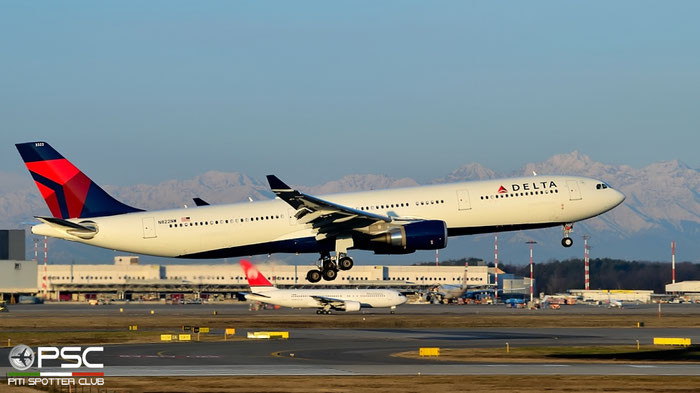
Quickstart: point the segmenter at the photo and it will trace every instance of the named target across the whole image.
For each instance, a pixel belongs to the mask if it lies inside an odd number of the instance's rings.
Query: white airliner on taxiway
[[[391,308],[392,315],[396,307],[406,302],[406,297],[398,291],[386,289],[279,289],[272,285],[268,279],[254,266],[248,260],[242,260],[241,264],[252,292],[245,295],[245,299],[279,306],[297,308],[316,308],[318,314],[329,314],[334,310],[351,312],[358,311],[362,308]]]
[[[195,208],[145,211],[123,204],[112,197],[45,142],[29,142],[16,146],[54,217],[36,217],[44,223],[32,227],[32,233],[64,239],[115,250],[167,257],[194,258],[221,258],[274,253],[320,253],[317,268],[308,272],[307,279],[312,282],[336,279],[338,270],[348,270],[354,265],[347,253],[349,249],[368,250],[383,254],[402,254],[447,247],[447,237],[474,234],[562,226],[564,230],[563,246],[570,247],[573,241],[569,236],[573,223],[602,214],[622,203],[624,195],[600,180],[571,176],[536,176],[336,194],[316,197],[294,190],[275,176],[267,176],[270,187],[279,198],[272,200],[220,205],[202,205]]]

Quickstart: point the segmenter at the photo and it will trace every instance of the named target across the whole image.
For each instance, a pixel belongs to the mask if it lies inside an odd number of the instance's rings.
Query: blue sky
[[[296,184],[316,184],[352,173],[380,173],[423,181],[442,176],[465,163],[477,162],[504,173],[560,153],[578,150],[598,161],[639,167],[662,160],[678,159],[699,168],[700,124],[700,3],[687,1],[501,2],[442,1],[348,2],[152,2],[17,2],[0,4],[0,117],[2,124],[0,171],[25,173],[13,143],[46,139],[100,183],[122,185],[188,178],[209,170],[240,171],[259,178],[274,172]]]

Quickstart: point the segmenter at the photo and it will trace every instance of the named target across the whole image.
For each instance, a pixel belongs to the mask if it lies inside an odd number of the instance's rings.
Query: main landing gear
[[[309,282],[314,283],[319,282],[322,278],[327,281],[332,281],[337,278],[338,270],[348,270],[352,268],[354,264],[352,258],[345,253],[338,253],[334,256],[331,256],[329,252],[323,252],[316,264],[318,269],[310,270],[307,274],[306,278]]]
[[[573,229],[573,223],[569,224],[565,224],[563,229],[564,237],[561,242],[562,246],[568,248],[572,246],[573,244],[573,239],[570,238],[570,233]]]

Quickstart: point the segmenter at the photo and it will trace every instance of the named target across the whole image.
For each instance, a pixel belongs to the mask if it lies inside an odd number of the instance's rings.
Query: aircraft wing
[[[311,296],[312,298],[318,302],[321,307],[326,305],[330,305],[332,308],[337,309],[341,309],[345,307],[346,301],[340,299],[330,298],[322,296]]]
[[[332,236],[347,232],[357,228],[365,227],[377,222],[392,223],[391,217],[352,208],[321,199],[301,192],[290,187],[274,175],[268,175],[267,178],[272,191],[296,210],[295,217],[300,223],[310,224],[321,234]]]

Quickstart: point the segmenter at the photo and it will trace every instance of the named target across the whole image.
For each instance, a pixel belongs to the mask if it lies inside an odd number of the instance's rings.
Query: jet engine
[[[398,227],[391,228],[386,232],[371,238],[370,242],[373,246],[372,249],[378,254],[392,254],[411,253],[417,250],[430,250],[446,248],[448,236],[446,222],[439,220],[427,220],[409,223]]]
[[[359,311],[361,306],[360,302],[354,301],[349,301],[347,300],[343,302],[343,306],[341,306],[341,310],[348,312],[354,312]]]

